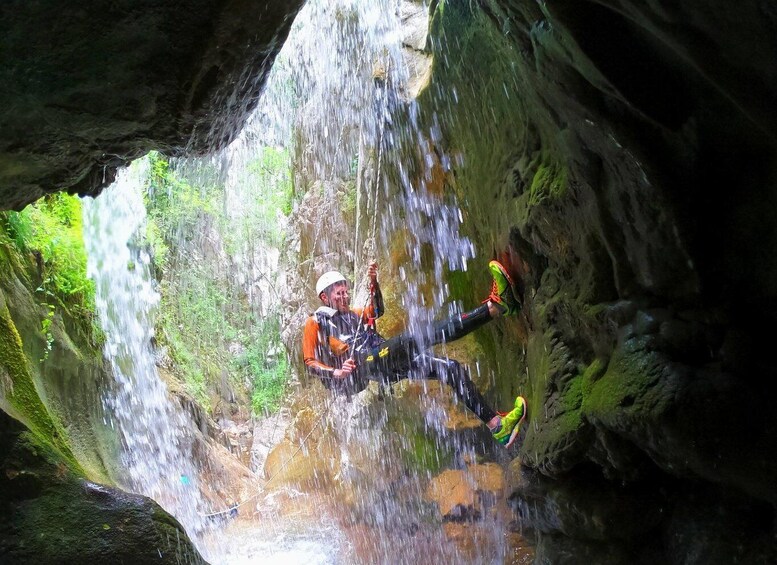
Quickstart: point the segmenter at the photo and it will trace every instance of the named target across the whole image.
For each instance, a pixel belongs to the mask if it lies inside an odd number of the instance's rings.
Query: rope
[[[273,475],[252,495],[238,503],[233,505],[225,510],[210,513],[206,514],[198,513],[201,517],[207,518],[230,513],[253,499],[266,490],[268,486],[288,465],[303,448],[310,437],[313,433],[321,424],[328,414],[332,404],[331,399],[327,404],[325,410],[319,418],[317,422],[300,443],[299,447],[295,451]]]
[[[330,398],[323,413],[318,419],[316,423],[302,440],[299,446],[295,451],[271,477],[251,496],[232,506],[225,510],[205,514],[197,513],[202,517],[208,518],[230,513],[251,500],[266,490],[267,486],[289,465],[294,458],[303,448],[312,434],[321,424],[328,414],[333,402],[334,401]],[[351,356],[352,361],[355,357],[356,351],[355,346],[358,340],[360,334],[365,325],[364,321],[362,318],[355,334]],[[370,294],[365,302],[363,310],[362,317],[368,306],[373,299],[374,295],[374,288],[371,284]]]
[[[372,196],[373,205],[372,216],[372,227],[369,240],[370,250],[370,255],[374,257],[376,248],[376,239],[378,208],[378,193],[380,177],[382,167],[384,139],[386,120],[381,116],[378,144],[378,160],[375,175],[374,189]],[[384,88],[384,98],[385,96],[385,86]]]

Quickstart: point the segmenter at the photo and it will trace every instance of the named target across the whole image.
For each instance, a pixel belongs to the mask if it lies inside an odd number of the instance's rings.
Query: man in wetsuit
[[[404,333],[386,341],[374,331],[374,319],[383,315],[384,304],[377,278],[377,266],[374,262],[368,269],[372,301],[368,307],[351,309],[348,280],[336,270],[325,273],[317,280],[316,291],[323,305],[307,319],[303,334],[303,357],[309,374],[318,378],[332,391],[349,394],[363,390],[370,379],[389,385],[407,377],[438,379],[450,385],[464,405],[486,424],[497,441],[508,448],[514,443],[528,407],[523,397],[517,397],[512,411],[500,414],[490,407],[475,386],[467,370],[454,360],[434,357],[427,351],[434,345],[459,339],[497,317],[515,315],[522,309],[513,282],[506,269],[498,261],[490,261],[489,267],[493,280],[490,296],[477,308],[436,323],[419,337]]]

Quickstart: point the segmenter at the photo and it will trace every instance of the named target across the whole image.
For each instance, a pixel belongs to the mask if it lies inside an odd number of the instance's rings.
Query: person
[[[501,444],[509,448],[514,442],[528,410],[523,396],[517,396],[511,411],[505,413],[495,412],[475,386],[467,370],[458,361],[434,357],[428,350],[435,345],[456,340],[483,326],[497,317],[517,315],[522,308],[514,283],[505,267],[497,261],[490,261],[489,268],[493,281],[490,295],[475,309],[435,323],[417,336],[404,333],[386,340],[376,332],[374,320],[384,313],[384,303],[377,277],[377,263],[370,264],[367,273],[370,283],[370,302],[363,308],[351,308],[349,283],[339,271],[329,271],[319,277],[315,290],[322,304],[305,322],[302,340],[303,357],[308,374],[319,379],[333,392],[351,395],[363,390],[370,380],[389,385],[405,378],[424,378],[437,379],[450,385],[464,405],[487,425],[493,436]]]

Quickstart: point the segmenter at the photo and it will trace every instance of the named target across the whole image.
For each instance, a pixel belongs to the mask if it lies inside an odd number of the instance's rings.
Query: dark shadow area
[[[684,62],[664,44],[621,15],[599,4],[585,1],[553,4],[552,12],[571,33],[583,51],[625,99],[648,117],[668,128],[674,130],[682,126],[693,113],[695,104],[694,85],[691,78],[694,74]]]

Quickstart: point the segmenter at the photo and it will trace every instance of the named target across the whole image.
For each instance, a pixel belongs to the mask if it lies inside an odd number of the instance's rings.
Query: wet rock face
[[[567,85],[580,106],[576,108],[554,95],[546,99],[559,115],[558,127],[581,131],[575,122],[588,118],[611,129],[615,138],[643,164],[648,181],[658,189],[676,227],[676,238],[685,246],[704,295],[737,307],[766,308],[773,317],[775,304],[774,284],[777,262],[763,253],[763,245],[771,246],[777,237],[772,218],[777,205],[774,187],[776,177],[774,156],[777,136],[777,69],[775,63],[777,19],[773,8],[755,0],[735,5],[719,2],[702,5],[669,6],[664,3],[555,1],[546,3],[547,12],[532,22],[519,2],[506,3],[514,23],[526,26],[549,26],[549,34],[567,49],[567,57],[582,53],[588,63],[559,60],[537,44],[531,56],[554,59],[556,77]],[[679,290],[697,294],[694,288],[685,289],[679,260],[650,264],[652,257],[629,257],[629,263],[643,262],[649,269],[649,279],[632,281],[642,286],[654,286],[663,279],[662,294],[678,297]],[[656,214],[647,210],[637,215],[625,215],[615,219],[639,226]],[[640,235],[650,240],[671,226],[658,224]],[[582,146],[595,154],[602,153],[584,139]],[[621,207],[614,199],[605,202],[617,211]],[[605,157],[604,174],[614,155]],[[539,73],[550,77],[550,65]]]
[[[0,209],[19,209],[44,194],[60,190],[93,195],[112,182],[117,168],[155,148],[172,155],[222,145],[233,137],[255,103],[268,72],[302,2],[265,1],[261,2],[199,0],[165,3],[122,1],[103,4],[76,2],[9,2],[0,9],[0,108]]]
[[[456,167],[456,191],[468,215],[466,226],[479,251],[510,246],[519,260],[510,265],[523,276],[528,335],[516,371],[499,371],[499,381],[517,383],[530,399],[527,432],[510,482],[513,502],[523,525],[539,533],[538,560],[561,564],[570,553],[606,564],[657,558],[683,563],[770,562],[774,552],[777,419],[769,403],[777,391],[774,365],[763,329],[777,322],[777,261],[769,252],[777,238],[777,124],[774,119],[777,79],[774,12],[761,2],[691,4],[547,1],[543,3],[501,0],[477,12],[462,2],[449,2],[432,18],[432,43],[435,59],[430,88],[421,97],[423,105],[442,117],[447,153],[461,152],[463,164]],[[732,518],[740,511],[755,518],[746,524]],[[457,103],[445,101],[455,84]],[[737,532],[744,544],[721,532]],[[714,556],[705,548],[715,538]]]
[[[73,476],[51,448],[39,442],[19,423],[0,410],[0,510],[0,561],[7,563],[75,564],[109,559],[118,563],[205,563],[178,522],[148,498],[88,482]]]

